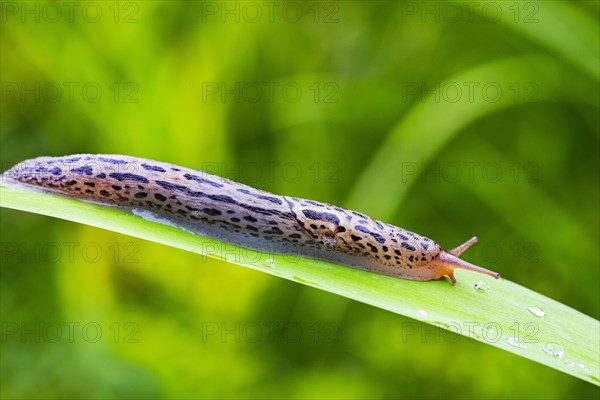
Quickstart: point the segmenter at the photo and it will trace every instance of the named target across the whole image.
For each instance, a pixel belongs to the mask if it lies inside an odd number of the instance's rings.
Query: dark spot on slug
[[[378,251],[377,247],[371,244],[372,243],[367,243],[367,245],[371,250],[374,253],[378,253]]]
[[[84,182],[84,185],[91,187],[95,187],[95,183],[93,182]]]
[[[384,258],[387,260],[391,259],[391,256],[386,254],[385,256],[384,254]]]
[[[415,251],[416,249],[415,247],[411,245],[406,242],[402,242],[401,246],[411,251]]]
[[[192,207],[188,205],[186,205],[185,208],[191,211],[198,211],[199,209]]]
[[[351,213],[363,219],[367,219],[369,218],[365,215],[361,213],[353,211],[351,211]]]
[[[243,219],[250,222],[257,222],[257,219],[255,217],[248,215],[246,216],[244,216]]]
[[[335,230],[335,232],[340,233],[347,231],[345,230],[347,229],[343,226],[337,226]]]
[[[182,176],[188,180],[192,180],[201,183],[205,183],[217,188],[220,188],[224,186],[223,184],[206,179],[196,175],[192,175],[188,173],[187,173]]]
[[[271,196],[254,193],[247,189],[239,188],[236,191],[261,199],[280,205],[284,203],[279,199],[279,198]]]
[[[182,185],[174,184],[169,182],[156,180],[155,183],[159,186],[163,188],[171,191],[178,190],[186,192],[188,189],[186,186]]]
[[[276,227],[273,227],[269,230],[262,231],[265,233],[268,234],[275,234],[280,235],[284,233],[280,228]]]
[[[302,237],[300,234],[296,233],[292,234],[289,235],[290,238],[294,238],[298,239]]]
[[[143,192],[139,192],[134,195],[135,198],[143,198],[147,197],[147,193]]]
[[[359,231],[365,233],[369,234],[372,232],[369,229],[360,225],[355,225],[355,227],[354,228]]]
[[[211,208],[203,208],[203,211],[207,214],[213,216],[217,216],[222,215],[222,212],[220,210]]]
[[[79,173],[77,174],[82,174],[90,176],[93,174],[93,168],[90,166],[83,166],[81,167],[70,169],[70,172]]]
[[[379,234],[374,232],[370,232],[370,234],[377,242],[381,244],[386,242],[384,241],[386,241],[384,237]]]
[[[214,200],[232,204],[237,204],[237,201],[231,197],[230,196],[222,195],[208,195],[206,196]],[[198,195],[203,195],[203,193],[199,192],[195,192],[193,193],[198,193]]]
[[[315,201],[311,200],[305,200],[305,203],[316,206],[320,207],[324,205],[322,204],[321,204]]]
[[[77,184],[77,181],[73,180],[67,182],[66,181],[65,186],[71,186]]]
[[[117,165],[123,165],[128,163],[127,161],[123,160],[110,158],[102,157],[98,157],[97,159],[102,162]]]
[[[316,230],[317,228],[318,230],[318,226],[315,224],[310,224],[310,226],[311,228]]]
[[[362,240],[362,237],[352,234],[351,237],[352,240],[356,242]]]
[[[232,216],[231,221],[236,222],[240,222],[241,220],[241,219],[237,217],[233,217]]]
[[[118,191],[122,190],[122,187],[118,185],[111,185],[111,186],[114,190]]]
[[[128,173],[110,173],[109,176],[119,181],[128,180],[145,183],[149,183],[149,181],[146,177],[139,175]]]
[[[394,253],[398,255],[399,256],[401,256],[402,255],[400,251],[401,250],[395,249],[394,248]]]
[[[141,166],[146,170],[161,172],[165,172],[167,171],[163,168],[159,166],[155,166],[144,163],[142,163]]]
[[[259,231],[257,230],[259,229],[254,226],[250,225],[246,225],[246,228],[249,230],[256,232]]]
[[[96,177],[99,178],[103,179],[106,178],[106,174],[104,173],[99,173],[101,174],[97,174]]]
[[[388,250],[388,247],[386,246],[382,246],[382,250],[385,252],[389,251]]]
[[[159,193],[155,193],[154,196],[154,198],[162,202],[166,201],[167,198],[163,195]]]
[[[108,197],[112,195],[108,192],[109,191],[104,190],[100,190],[99,194],[100,193],[103,196]]]
[[[429,246],[429,244],[425,242],[422,242],[420,243],[422,247],[426,250],[428,250]]]
[[[334,214],[325,212],[319,212],[309,209],[303,209],[302,211],[304,215],[308,218],[315,220],[320,220],[327,221],[334,224],[338,225],[340,221],[338,217]]]

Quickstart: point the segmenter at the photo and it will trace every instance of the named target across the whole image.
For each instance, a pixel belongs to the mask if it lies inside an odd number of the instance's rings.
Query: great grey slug
[[[79,154],[61,157],[41,157],[21,162],[2,175],[3,181],[35,186],[39,189],[86,201],[117,206],[131,211],[140,210],[148,211],[194,233],[251,249],[279,254],[291,254],[323,260],[377,273],[406,279],[423,281],[439,279],[447,275],[455,285],[454,270],[458,268],[474,271],[499,278],[499,274],[474,265],[457,257],[478,240],[476,236],[454,249],[446,251],[429,238],[377,220],[360,213],[329,204],[294,197],[277,195],[201,171],[132,156]]]

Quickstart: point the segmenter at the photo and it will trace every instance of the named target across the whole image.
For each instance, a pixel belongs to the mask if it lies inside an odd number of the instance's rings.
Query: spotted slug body
[[[401,228],[374,219],[358,212],[311,200],[277,195],[201,171],[156,161],[123,155],[99,155],[81,154],[61,157],[40,157],[19,163],[2,175],[3,180],[34,186],[40,189],[83,200],[120,207],[136,212],[149,212],[192,232],[251,249],[278,254],[291,254],[343,264],[355,268],[406,279],[423,281],[441,278],[446,275],[455,283],[453,272],[456,268],[472,270],[499,278],[499,274],[463,261],[457,257],[478,239],[474,238],[451,251],[445,251],[433,240]]]

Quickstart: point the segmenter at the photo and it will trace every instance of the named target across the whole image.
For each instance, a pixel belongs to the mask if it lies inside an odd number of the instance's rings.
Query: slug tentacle
[[[277,195],[201,171],[157,161],[124,155],[78,154],[64,157],[41,157],[20,163],[4,173],[2,179],[85,201],[116,206],[140,215],[149,213],[194,233],[243,247],[271,254],[289,254],[323,260],[377,273],[406,279],[423,281],[441,278],[446,275],[455,283],[454,269],[461,268],[497,277],[500,275],[457,258],[470,246],[477,241],[476,237],[450,251],[444,251],[435,241],[410,231],[376,220],[361,213],[317,201]]]
[[[439,278],[447,274],[453,284],[457,283],[453,273],[455,269],[463,269],[488,275],[498,279],[500,278],[500,274],[475,265],[461,259],[446,251],[442,251],[435,259],[428,264],[432,268],[436,270],[440,274]]]
[[[448,251],[452,256],[458,257],[465,251],[479,240],[476,236],[474,236],[466,242],[453,249]]]

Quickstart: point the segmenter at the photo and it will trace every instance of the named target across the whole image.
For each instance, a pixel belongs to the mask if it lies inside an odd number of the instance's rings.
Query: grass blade
[[[553,300],[504,279],[498,280],[466,271],[457,271],[458,285],[452,286],[448,281],[418,282],[392,278],[315,260],[301,259],[247,252],[256,256],[245,260],[235,256],[235,246],[204,238],[173,227],[145,220],[119,209],[96,205],[33,190],[25,187],[3,183],[0,187],[0,206],[69,220],[102,228],[224,260],[334,293],[444,328],[530,359],[592,383],[599,385],[599,344],[600,322]],[[543,309],[544,317],[537,311],[530,307]],[[477,290],[475,284],[490,290]]]

